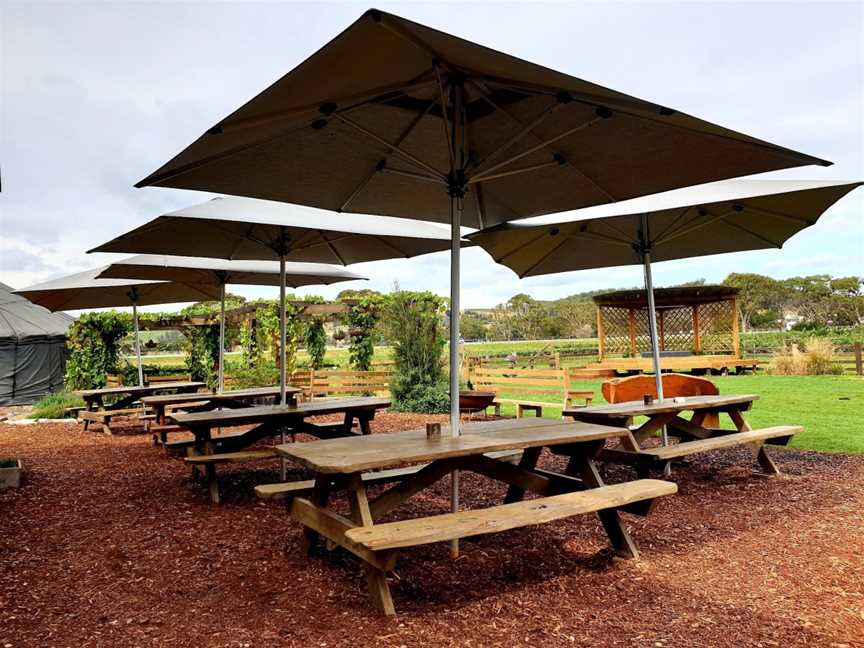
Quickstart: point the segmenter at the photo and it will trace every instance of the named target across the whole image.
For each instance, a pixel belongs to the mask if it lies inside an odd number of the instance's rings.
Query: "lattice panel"
[[[728,354],[734,352],[732,308],[728,301],[698,305],[698,313],[701,342],[701,353],[706,354]],[[696,336],[693,326],[693,308],[689,305],[658,310],[658,331],[662,339],[661,350],[694,353],[696,349]],[[604,306],[602,312],[604,335],[604,356],[630,357],[634,355],[631,345],[630,309],[616,306]],[[633,313],[635,340],[635,356],[651,351],[648,310],[636,308]]]
[[[658,318],[662,317],[661,337],[662,343],[661,349],[665,351],[684,351],[692,354],[695,348],[695,333],[693,327],[692,309],[688,306],[666,309],[658,314]]]
[[[629,321],[629,312],[627,308],[609,307],[602,308],[602,315],[604,334],[604,355],[613,356],[624,356],[630,354]]]
[[[733,312],[729,302],[716,302],[699,305],[699,323],[702,353],[707,354],[725,354],[734,352],[733,329]]]

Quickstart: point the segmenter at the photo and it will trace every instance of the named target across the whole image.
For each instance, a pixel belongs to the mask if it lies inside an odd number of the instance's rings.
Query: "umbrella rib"
[[[676,231],[664,236],[661,238],[657,238],[652,241],[652,245],[663,244],[711,224],[715,218],[723,218],[729,213],[727,212],[719,216],[712,215],[708,210],[704,208],[704,216],[697,213],[697,216]],[[695,222],[703,217],[711,217],[699,223]]]
[[[524,248],[534,244],[541,240],[543,238],[550,235],[550,231],[545,229],[541,233],[533,238],[529,241],[524,243],[519,243],[517,247],[509,251],[500,257],[495,258],[496,263],[501,263]]]
[[[493,174],[478,178],[476,177],[469,179],[468,184],[475,184],[489,181],[511,176],[521,174],[555,166],[561,166],[562,164],[558,160],[553,160],[548,162],[535,164],[529,166]]]
[[[719,220],[728,226],[743,232],[776,248],[782,248],[782,244],[778,243],[751,230],[737,223],[732,222],[724,216],[719,218]]]
[[[333,115],[343,123],[381,144],[396,154],[418,167],[428,172],[433,176],[442,180],[446,180],[446,176],[435,168],[403,149],[399,145],[391,143],[352,120],[339,113]]]
[[[478,223],[481,230],[485,228],[485,222],[483,200],[481,194],[482,187],[478,182],[473,192],[475,207],[477,211]]]
[[[340,211],[345,209],[368,184],[375,176],[379,171],[378,165],[375,165],[371,171],[352,192],[340,207]],[[416,127],[419,123],[428,113],[435,104],[434,102],[430,101],[425,110],[420,112],[397,139],[395,144],[400,145]],[[393,153],[392,149],[385,154],[383,160],[385,165]]]
[[[472,180],[479,180],[487,176],[493,171],[509,164],[553,143],[594,125],[598,122],[603,120],[603,117],[596,116],[581,124],[556,135],[538,144],[508,158],[485,169],[479,169],[469,178]]]
[[[520,279],[526,277],[532,272],[553,254],[559,250],[567,241],[567,237],[562,237],[562,240],[556,245],[522,273],[519,273]]]
[[[524,124],[515,118],[496,104],[483,90],[482,86],[476,83],[472,83],[480,92],[482,99],[496,110],[508,116],[521,127],[521,130],[513,136],[505,141],[496,149],[486,156],[476,164],[476,168],[482,168],[484,164],[504,151],[529,134],[539,138],[532,130],[548,118],[563,105],[561,102],[556,102],[542,111],[540,115],[531,122]]]
[[[390,249],[401,256],[403,258],[410,258],[410,255],[406,254],[404,251],[399,249],[390,243],[384,238],[380,236],[372,236],[372,238],[378,241],[384,246]]]
[[[814,222],[804,217],[800,217],[789,214],[780,213],[775,211],[757,207],[748,204],[744,204],[745,209],[758,214],[762,214],[785,220],[799,223],[803,223],[806,225],[813,225]]]
[[[342,257],[338,252],[332,242],[328,239],[326,235],[323,231],[319,229],[318,231],[328,248],[333,255],[338,261],[342,266],[347,265]]]
[[[416,173],[405,170],[387,167],[383,167],[380,172],[385,174],[396,175],[410,178],[425,182],[429,182],[440,185],[445,185],[446,183],[442,180],[423,174]]]
[[[451,135],[448,115],[447,110],[447,105],[444,94],[444,86],[440,71],[440,65],[436,61],[433,65],[436,78],[439,96],[439,100],[442,114],[442,122],[444,130],[445,139],[447,144],[451,170],[456,168],[456,160]]]
[[[693,205],[691,205],[683,208],[680,214],[676,217],[673,220],[656,238],[656,240],[662,240],[666,233],[673,229],[683,220],[693,207]]]

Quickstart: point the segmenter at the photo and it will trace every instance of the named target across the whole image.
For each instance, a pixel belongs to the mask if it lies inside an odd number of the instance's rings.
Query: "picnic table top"
[[[179,424],[189,428],[221,426],[225,427],[263,422],[269,419],[277,419],[287,417],[323,415],[361,409],[381,409],[391,406],[390,398],[357,397],[355,398],[327,399],[305,402],[294,405],[265,405],[233,410],[219,410],[172,415],[172,418]]]
[[[563,415],[578,418],[617,418],[639,416],[653,416],[661,414],[702,409],[708,409],[745,404],[758,400],[760,396],[753,394],[741,395],[707,395],[680,397],[678,403],[671,397],[664,399],[663,403],[655,403],[647,405],[642,401],[629,401],[613,404],[593,406],[564,410]]]
[[[461,437],[450,437],[448,428],[442,428],[441,437],[427,438],[425,429],[404,432],[342,438],[280,445],[275,448],[283,456],[292,458],[320,473],[352,473],[404,464],[480,454],[490,452],[594,441],[628,435],[627,429],[594,424],[537,418],[539,419],[511,419],[467,424],[461,427]]]
[[[77,395],[83,398],[94,396],[125,394],[136,394],[151,393],[162,390],[171,389],[187,389],[198,388],[206,386],[205,382],[193,381],[180,381],[176,382],[168,382],[147,386],[130,385],[107,388],[80,390],[73,392]]]
[[[270,386],[272,387],[254,388],[216,392],[207,392],[157,395],[142,397],[142,402],[146,405],[167,405],[204,400],[232,400],[280,395],[280,386]],[[300,392],[299,388],[286,385],[286,394],[292,394]]]

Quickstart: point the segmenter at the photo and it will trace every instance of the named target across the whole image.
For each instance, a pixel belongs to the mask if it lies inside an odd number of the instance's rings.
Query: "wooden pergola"
[[[661,354],[667,356],[706,355],[740,355],[737,303],[738,288],[712,285],[705,286],[665,288],[654,290],[658,329],[658,338]],[[607,358],[637,358],[649,355],[651,348],[648,319],[647,297],[645,290],[627,290],[595,296],[600,362]]]

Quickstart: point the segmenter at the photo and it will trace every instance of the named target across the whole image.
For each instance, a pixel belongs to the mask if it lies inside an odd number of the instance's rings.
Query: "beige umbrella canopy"
[[[791,236],[814,223],[833,204],[862,183],[856,182],[753,180],[731,180],[649,197],[570,212],[566,222],[550,222],[543,224],[509,223],[468,235],[470,240],[484,248],[496,262],[506,265],[522,277],[586,269],[641,264],[643,248],[648,251],[652,262],[663,261],[731,252],[781,247]],[[647,218],[647,232],[643,229],[645,214]]]
[[[274,247],[280,247],[284,239],[287,260],[299,262],[350,264],[396,258],[406,258],[450,249],[450,232],[442,226],[425,222],[366,215],[345,216],[324,210],[272,201],[235,197],[223,197],[162,215],[89,251],[106,252],[148,253],[159,251],[171,254],[216,257],[224,259],[272,259]]]
[[[498,262],[509,267],[522,277],[585,269],[637,264],[644,266],[652,350],[658,397],[662,400],[663,394],[650,262],[694,257],[729,252],[781,247],[791,236],[815,223],[828,208],[862,183],[848,182],[753,180],[732,180],[569,213],[567,222],[538,224],[510,223],[471,234],[468,238],[482,247]]]
[[[99,275],[108,268],[102,267],[70,275],[24,288],[15,292],[34,303],[53,311],[132,306],[139,385],[143,385],[143,371],[141,358],[137,306],[142,305],[152,305],[217,299],[220,291],[215,285],[197,285],[171,282],[122,279],[101,279]]]
[[[190,285],[209,285],[218,287],[220,298],[220,335],[218,388],[220,392],[224,389],[225,308],[225,284],[247,284],[276,286],[280,284],[280,266],[278,262],[258,261],[231,261],[194,257],[143,254],[112,263],[98,277],[107,278],[142,279],[172,281]],[[309,263],[285,263],[285,285],[296,288],[307,285],[328,285],[339,282],[366,279],[361,276],[333,266]],[[197,240],[205,239],[199,230]],[[170,237],[171,232],[162,232]]]
[[[373,8],[284,77],[203,134],[185,150],[138,184],[203,190],[309,205],[329,210],[378,214],[450,223],[449,185],[467,192],[462,219],[464,226],[485,227],[511,220],[609,202],[720,179],[778,169],[826,162],[710,123],[664,106],[643,100],[511,56]],[[458,104],[455,124],[452,107]]]

